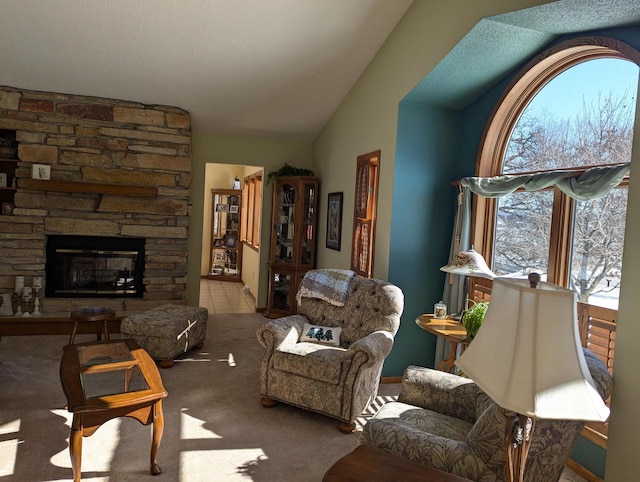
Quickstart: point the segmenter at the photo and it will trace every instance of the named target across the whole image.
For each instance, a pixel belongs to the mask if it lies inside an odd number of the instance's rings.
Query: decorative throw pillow
[[[342,328],[336,327],[326,327],[305,323],[303,329],[300,339],[301,342],[309,342],[340,346],[340,337]]]
[[[5,293],[0,295],[0,316],[13,316],[12,303],[12,293]]]

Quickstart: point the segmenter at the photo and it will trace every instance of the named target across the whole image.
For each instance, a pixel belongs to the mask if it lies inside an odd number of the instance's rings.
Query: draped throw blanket
[[[303,297],[320,299],[329,303],[335,306],[344,306],[350,282],[356,272],[350,270],[328,269],[309,270],[305,275],[301,283],[300,288],[295,298],[300,305]]]

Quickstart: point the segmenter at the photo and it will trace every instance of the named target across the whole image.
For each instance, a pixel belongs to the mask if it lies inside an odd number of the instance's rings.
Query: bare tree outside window
[[[510,174],[603,165],[630,161],[635,110],[634,85],[624,92],[610,91],[590,97],[583,96],[582,106],[569,115],[559,117],[553,110],[536,103],[537,96],[529,105],[515,126],[506,150],[502,173]],[[580,301],[616,308],[619,288],[626,213],[627,190],[624,186],[595,201],[575,201],[569,283],[578,292]],[[553,190],[539,192],[517,192],[499,199],[496,223],[494,254],[494,269],[499,275],[526,276],[530,271],[546,272],[549,262],[549,245],[551,237],[553,204]],[[553,87],[553,80],[541,92]],[[608,58],[608,62],[625,62]]]

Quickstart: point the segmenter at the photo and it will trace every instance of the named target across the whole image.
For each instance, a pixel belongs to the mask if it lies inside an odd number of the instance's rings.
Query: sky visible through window
[[[609,58],[586,61],[572,67],[554,78],[538,93],[527,107],[528,111],[534,115],[539,115],[543,117],[550,116],[558,121],[563,121],[573,119],[587,107],[598,105],[598,100],[610,96],[614,99],[625,99],[624,105],[629,108],[627,112],[632,116],[630,120],[632,124],[637,104],[639,74],[640,68],[633,62],[625,60]],[[591,303],[616,309],[618,304],[619,292],[619,286],[612,290],[608,290],[603,286],[603,290],[592,295],[590,299]],[[609,283],[611,280],[603,280],[602,283]]]
[[[598,59],[581,63],[567,70],[550,81],[534,98],[528,107],[536,112],[546,112],[560,118],[569,118],[582,110],[583,102],[589,105],[593,100],[597,100],[599,93],[605,96],[611,92],[615,98],[625,97],[635,104],[638,88],[639,67],[635,63],[620,59]]]

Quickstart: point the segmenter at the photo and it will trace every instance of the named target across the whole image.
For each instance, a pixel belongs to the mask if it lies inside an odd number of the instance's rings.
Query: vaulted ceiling
[[[192,114],[193,131],[294,137],[312,140],[319,133],[414,0],[186,0],[121,0],[99,1],[75,0],[50,1],[34,0],[3,0],[0,13],[0,84],[21,88],[95,96],[182,107]],[[640,24],[640,10],[636,0],[564,0],[483,19],[406,98],[411,101],[436,104],[460,109],[555,37],[573,32]]]
[[[394,28],[413,0],[184,0],[55,0],[4,0],[0,8],[0,84],[19,88],[104,97],[181,107],[191,112],[193,130],[261,135],[277,135],[314,138],[330,117]]]

